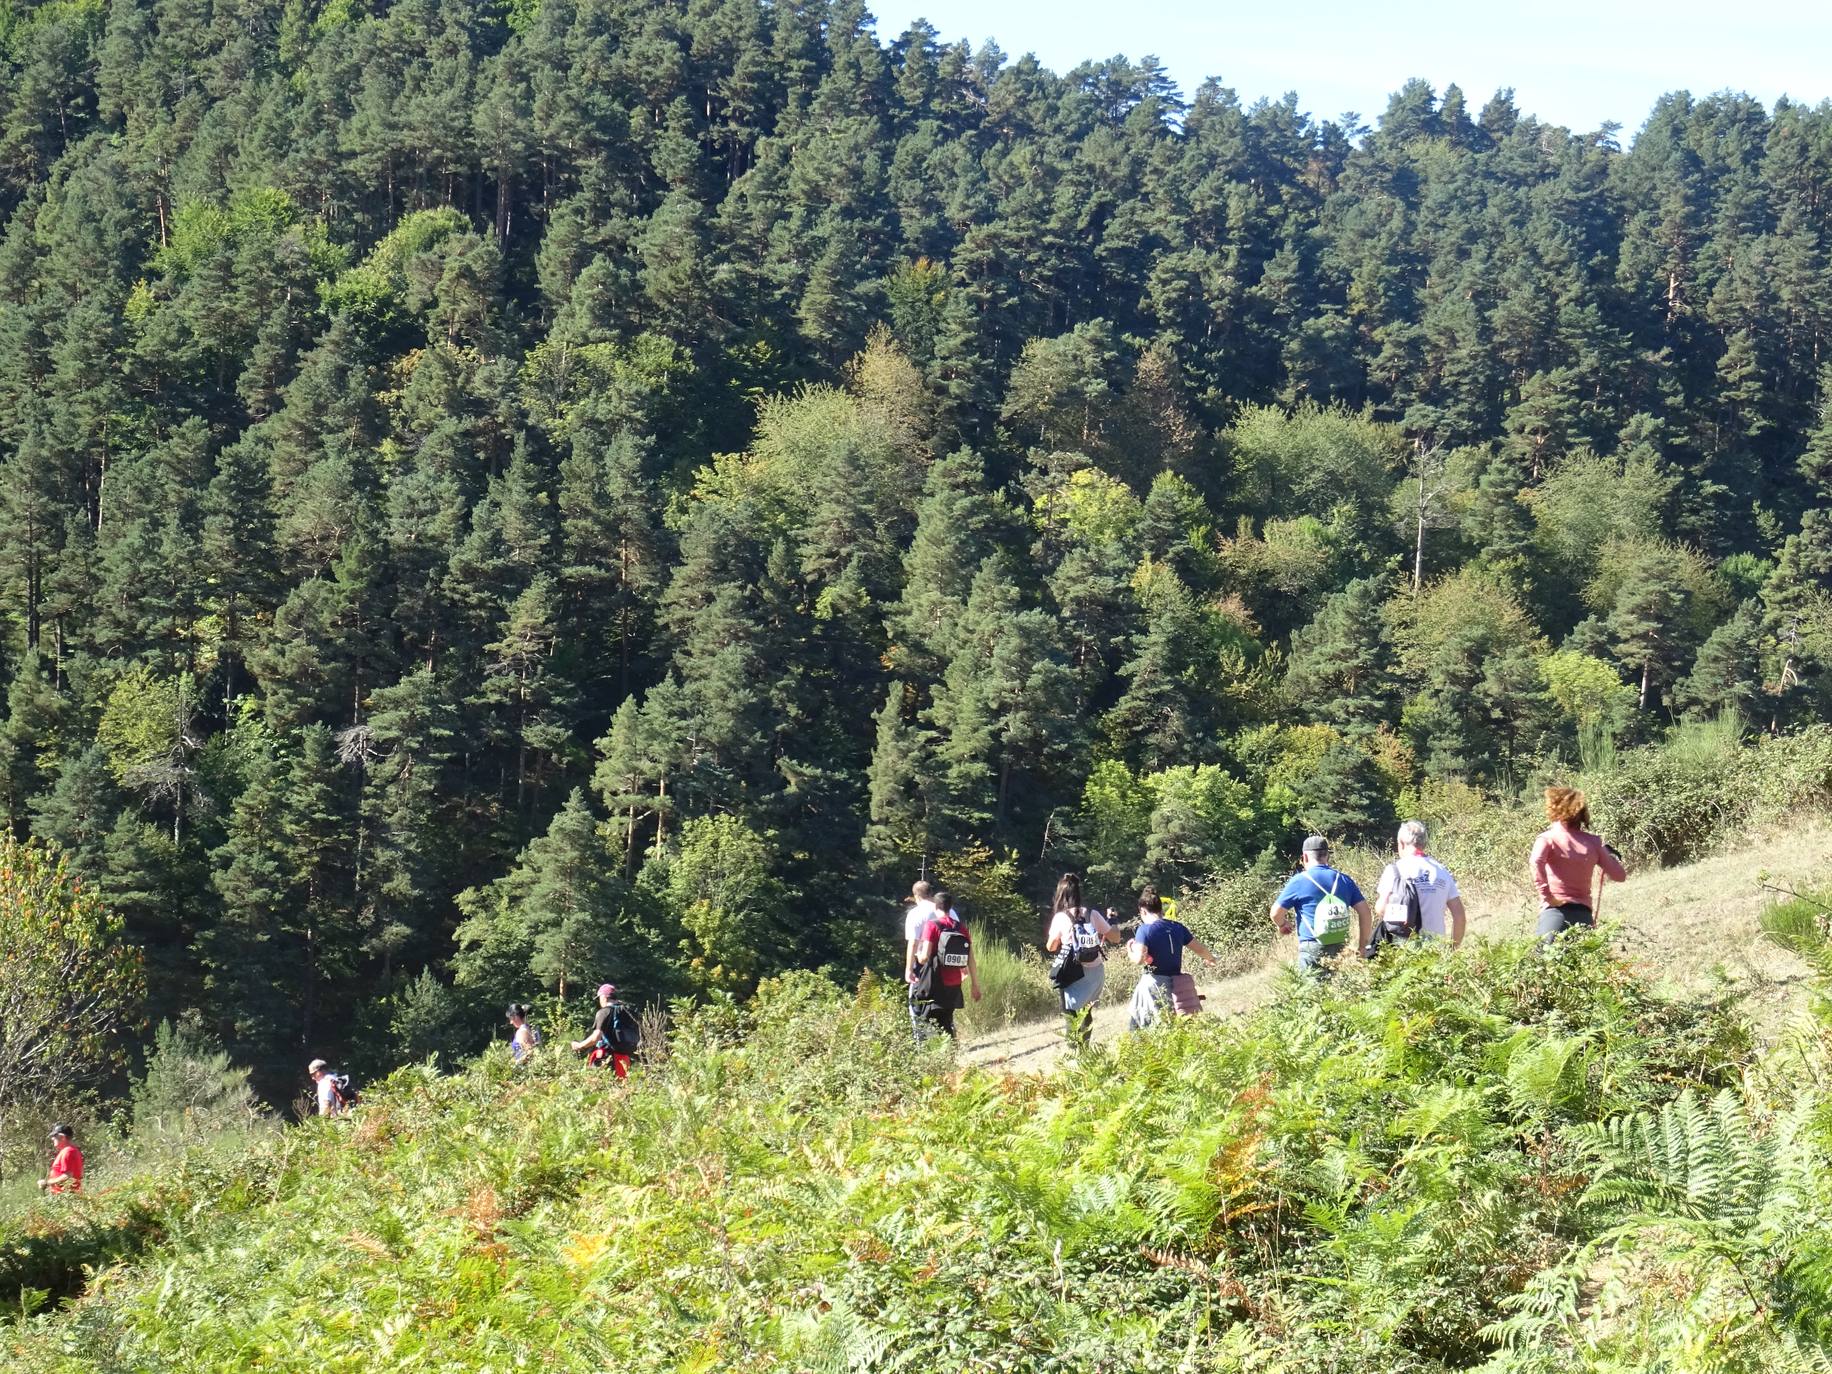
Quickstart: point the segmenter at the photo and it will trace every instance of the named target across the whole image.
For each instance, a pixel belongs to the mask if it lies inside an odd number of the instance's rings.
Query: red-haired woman
[[[1597,835],[1589,832],[1590,819],[1585,794],[1573,788],[1549,787],[1544,794],[1549,827],[1534,841],[1529,866],[1542,906],[1536,930],[1543,941],[1551,942],[1569,928],[1595,926],[1592,890],[1599,869],[1605,880],[1625,881],[1627,874],[1618,854]]]

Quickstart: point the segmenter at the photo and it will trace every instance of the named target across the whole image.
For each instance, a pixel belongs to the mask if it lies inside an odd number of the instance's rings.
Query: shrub
[[[1247,868],[1230,873],[1214,874],[1201,883],[1179,905],[1179,918],[1224,962],[1244,962],[1252,953],[1263,949],[1269,936],[1268,912],[1271,899],[1285,880],[1285,869],[1270,849]]]
[[[1753,764],[1756,754],[1740,745],[1735,722],[1720,721],[1679,726],[1665,743],[1620,754],[1614,766],[1583,778],[1595,824],[1632,860],[1680,863],[1699,857],[1720,839],[1723,830],[1739,826],[1751,816],[1757,796]]]
[[[139,1141],[199,1139],[247,1127],[264,1115],[244,1070],[233,1065],[227,1053],[200,1031],[178,1028],[163,1020],[157,1028],[144,1073],[132,1090],[132,1130]]]
[[[109,1065],[115,1035],[123,1026],[143,985],[138,957],[126,946],[121,920],[70,872],[60,854],[35,844],[20,845],[9,836],[0,840],[0,1005],[0,1132],[22,1113],[40,1114],[60,1107]]]
[[[1112,1370],[1440,1371],[1483,1363],[1503,1306],[1592,1223],[1584,1192],[1592,1157],[1576,1128],[1722,1089],[1741,1072],[1749,1041],[1732,1016],[1661,1002],[1591,937],[1575,937],[1548,958],[1529,942],[1409,949],[1321,985],[1285,977],[1270,1008],[1243,1020],[1170,1023],[1046,1078],[955,1070],[945,1048],[912,1046],[898,988],[867,979],[849,993],[811,973],[764,980],[751,1004],[680,1016],[667,1062],[621,1084],[555,1059],[512,1073],[499,1053],[452,1077],[414,1066],[373,1087],[355,1120],[309,1122],[219,1168],[198,1159],[147,1187],[141,1236],[171,1235],[68,1311],[7,1333],[16,1368],[89,1374],[112,1368],[223,1374],[283,1357],[288,1368],[633,1368]],[[71,1217],[41,1204],[31,1224]]]
[[[983,998],[976,1003],[969,998],[961,1018],[963,1033],[975,1036],[1020,1022],[1038,1019],[1058,1013],[1060,1001],[1048,979],[1046,962],[1038,946],[1015,949],[1001,941],[975,938],[974,955]]]

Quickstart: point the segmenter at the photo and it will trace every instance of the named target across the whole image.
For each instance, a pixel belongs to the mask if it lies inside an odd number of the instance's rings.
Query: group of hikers
[[[568,1042],[570,1049],[592,1066],[608,1066],[617,1079],[626,1079],[631,1062],[641,1045],[641,1026],[639,1013],[617,998],[618,987],[607,981],[597,989],[598,1006],[591,1026],[580,1040]],[[347,1073],[333,1071],[324,1059],[313,1059],[307,1068],[314,1085],[316,1114],[322,1116],[346,1116],[356,1104],[359,1097]],[[532,1020],[532,1008],[526,1003],[509,1003],[505,1017],[511,1029],[508,1044],[512,1062],[518,1068],[527,1063],[534,1050],[542,1044],[542,1035]]]
[[[1346,952],[1375,959],[1384,945],[1412,940],[1448,940],[1453,949],[1465,939],[1466,911],[1456,879],[1427,849],[1427,827],[1411,819],[1397,829],[1396,853],[1379,878],[1372,907],[1352,876],[1332,864],[1329,841],[1313,834],[1301,843],[1301,865],[1270,903],[1269,918],[1280,935],[1296,937],[1298,967],[1323,977]],[[1216,957],[1176,916],[1176,904],[1148,885],[1138,894],[1136,920],[1122,925],[1117,911],[1086,906],[1079,875],[1065,872],[1056,887],[1044,943],[1071,1047],[1083,1049],[1091,1043],[1094,1008],[1104,987],[1107,946],[1123,944],[1129,961],[1142,969],[1129,1009],[1127,1030],[1140,1030],[1164,1016],[1196,1014],[1202,1005],[1194,979],[1184,968],[1186,952],[1215,965]],[[1574,788],[1550,787],[1545,794],[1548,828],[1535,839],[1527,865],[1541,905],[1536,932],[1547,943],[1569,930],[1595,925],[1603,881],[1623,882],[1628,876],[1618,853],[1591,830],[1586,797]],[[919,880],[906,913],[904,976],[916,1039],[955,1034],[955,1013],[982,996],[971,934],[948,891]],[[590,1029],[568,1048],[624,1079],[641,1043],[640,1019],[608,981],[597,989],[598,1008]],[[308,1064],[317,1115],[347,1115],[359,1099],[348,1075],[315,1058]],[[59,1193],[81,1190],[84,1159],[67,1124],[52,1130],[54,1157],[40,1188]],[[507,1011],[511,1060],[521,1067],[542,1042],[526,1004],[512,1002]]]
[[[1381,872],[1372,906],[1353,878],[1332,863],[1329,841],[1313,834],[1301,843],[1301,865],[1272,900],[1268,915],[1279,935],[1296,937],[1298,968],[1325,977],[1346,952],[1374,960],[1385,945],[1414,940],[1447,940],[1453,949],[1464,940],[1468,918],[1456,878],[1427,850],[1428,832],[1422,821],[1408,820],[1398,828],[1394,857]],[[1081,879],[1071,871],[1058,881],[1045,938],[1050,980],[1059,994],[1067,1041],[1078,1050],[1091,1044],[1093,1009],[1104,987],[1107,946],[1124,943],[1128,960],[1142,969],[1129,1009],[1127,1030],[1140,1030],[1164,1016],[1196,1014],[1202,1003],[1193,977],[1183,969],[1187,951],[1213,965],[1216,957],[1176,916],[1176,905],[1148,885],[1138,895],[1136,920],[1123,929],[1116,909],[1093,909],[1083,902]],[[1527,865],[1541,905],[1536,934],[1548,943],[1569,929],[1594,926],[1603,881],[1625,881],[1627,874],[1618,853],[1591,830],[1586,796],[1575,788],[1551,787],[1545,793],[1548,828],[1535,839]],[[905,967],[912,1030],[919,1042],[939,1033],[954,1036],[956,1012],[981,995],[971,935],[948,892],[915,882],[905,917]]]

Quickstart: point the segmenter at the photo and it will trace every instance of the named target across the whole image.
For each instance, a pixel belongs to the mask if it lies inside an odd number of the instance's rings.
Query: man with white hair
[[[1378,883],[1375,907],[1377,926],[1372,946],[1415,937],[1449,938],[1454,949],[1464,940],[1467,918],[1458,886],[1451,872],[1427,853],[1427,827],[1421,822],[1409,819],[1400,826],[1397,837],[1397,858],[1386,866]]]

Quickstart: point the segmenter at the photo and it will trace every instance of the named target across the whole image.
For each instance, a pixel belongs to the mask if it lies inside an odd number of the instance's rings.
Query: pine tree
[[[339,1010],[350,1006],[346,978],[358,965],[361,918],[358,906],[360,875],[367,856],[349,841],[355,828],[354,791],[339,761],[332,731],[324,725],[312,725],[298,732],[299,747],[288,768],[280,827],[293,894],[283,926],[296,933],[297,965],[295,979],[301,1042],[307,1049]],[[342,995],[328,995],[331,989],[342,987]]]
[[[1818,398],[1817,419],[1799,463],[1801,475],[1813,490],[1818,504],[1832,503],[1832,361],[1821,368],[1816,381]]]
[[[558,505],[560,525],[562,615],[568,641],[581,645],[587,670],[582,687],[614,680],[617,696],[627,696],[633,688],[633,674],[644,661],[663,580],[663,546],[643,474],[644,443],[622,430],[605,442],[591,426],[575,435],[570,453],[560,466]]]
[[[70,856],[72,869],[91,883],[99,882],[104,872],[105,845],[126,802],[109,763],[107,750],[93,742],[79,753],[64,760],[49,791],[31,800],[31,830],[34,835],[53,841]]]
[[[251,445],[236,444],[223,451],[202,503],[201,553],[216,582],[223,629],[224,700],[233,700],[238,688],[237,663],[245,661],[265,616],[273,612],[277,599],[273,521],[269,505],[266,463]]]
[[[450,892],[450,878],[459,852],[452,823],[455,801],[464,795],[450,776],[459,744],[459,724],[447,682],[422,667],[372,694],[368,731],[373,754],[364,790],[365,827],[373,837],[372,857],[365,866],[364,891],[372,908],[366,950],[378,958],[384,979],[417,951],[431,953],[432,920],[438,900]]]
[[[485,646],[483,700],[501,715],[492,732],[512,754],[516,810],[523,811],[549,776],[563,769],[571,746],[570,719],[574,696],[563,659],[557,658],[558,634],[554,588],[549,578],[540,575],[512,604],[504,619],[500,638]]]
[[[1023,606],[1008,565],[999,557],[988,559],[978,571],[958,627],[952,655],[926,715],[936,734],[936,773],[943,800],[940,810],[959,833],[988,825],[1003,832],[1014,808],[1028,800],[1022,793],[1045,787],[1075,749],[1078,735],[1072,677],[1059,655],[1052,623],[1043,611]]]
[[[1746,719],[1754,716],[1762,691],[1761,620],[1759,607],[1753,600],[1742,603],[1732,617],[1714,630],[1699,649],[1690,673],[1680,684],[1674,696],[1681,707],[1695,716],[1710,717],[1731,709]]]
[[[1690,589],[1658,555],[1636,561],[1626,572],[1603,624],[1612,650],[1627,673],[1638,681],[1638,706],[1644,710],[1649,707],[1652,690],[1673,680],[1683,649],[1683,623],[1687,617]]]
[[[892,643],[888,654],[893,667],[920,679],[937,676],[970,591],[973,575],[1009,519],[1001,502],[988,490],[983,462],[971,449],[961,449],[935,463],[928,472],[916,516],[916,527],[904,558],[902,598],[886,619]]]
[[[934,764],[928,749],[929,742],[910,712],[911,694],[901,680],[892,683],[876,721],[877,731],[869,771],[869,823],[865,836],[865,849],[882,867],[907,862],[911,856],[932,856],[936,848],[930,820]]]
[[[765,683],[776,675],[764,669],[770,636],[763,622],[759,594],[765,571],[754,542],[720,502],[704,505],[682,538],[682,559],[663,599],[662,618],[678,646],[675,661],[689,735],[695,743],[688,768],[678,780],[683,802],[691,796],[696,808],[754,805],[768,785],[770,765]]]
[[[280,761],[265,753],[254,761],[246,786],[231,811],[226,841],[215,857],[214,883],[222,904],[222,916],[209,933],[203,952],[209,997],[230,1049],[240,1059],[278,1076],[279,1066],[314,1045],[299,1013],[300,990],[313,988],[320,969],[303,955],[294,938],[295,880],[284,835],[286,770]]]
[[[457,929],[458,954],[454,966],[460,985],[502,997],[525,996],[529,983],[554,989],[560,999],[613,973],[624,981],[650,981],[649,958],[622,917],[633,899],[618,875],[618,859],[606,849],[582,790],[575,788],[544,834],[529,844],[510,873],[487,888],[469,890],[457,899],[465,918]]]
[[[1160,574],[1146,595],[1145,630],[1133,639],[1131,656],[1118,671],[1125,690],[1102,723],[1119,749],[1143,772],[1213,760],[1219,745],[1216,682],[1220,672],[1220,648],[1213,623],[1188,588],[1170,574]]]
[[[6,548],[4,563],[10,602],[24,628],[26,648],[38,650],[44,585],[63,523],[62,506],[69,493],[68,475],[52,447],[43,421],[28,413],[21,442],[0,471],[0,536]]]
[[[68,715],[67,703],[48,681],[33,655],[22,661],[8,689],[6,719],[0,726],[0,820],[15,837],[23,838],[27,831],[29,805],[46,785],[50,759],[45,756],[55,747]]]
[[[62,685],[69,659],[93,648],[94,614],[100,594],[101,579],[92,526],[86,513],[74,512],[66,514],[62,541],[53,566],[43,582],[43,615],[51,633],[50,653],[54,685]]]
[[[1390,590],[1386,578],[1359,578],[1325,600],[1316,618],[1293,637],[1285,685],[1286,694],[1311,717],[1353,736],[1370,733],[1387,717],[1391,699],[1390,673],[1394,655],[1385,640],[1381,608]]]

